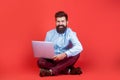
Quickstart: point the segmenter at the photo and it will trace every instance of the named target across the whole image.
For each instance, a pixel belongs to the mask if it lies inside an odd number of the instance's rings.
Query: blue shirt
[[[68,29],[64,32],[66,33],[61,34],[57,33],[56,29],[51,30],[47,32],[46,36],[45,41],[52,42],[53,42],[54,46],[54,48],[55,54],[66,53],[67,55],[67,57],[74,56],[80,53],[81,53],[81,52],[83,49],[81,44],[77,37],[75,32],[73,32],[70,28],[66,28]]]

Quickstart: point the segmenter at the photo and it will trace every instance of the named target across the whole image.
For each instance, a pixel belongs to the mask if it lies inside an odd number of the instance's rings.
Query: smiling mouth
[[[63,26],[59,26],[59,29],[65,28]]]

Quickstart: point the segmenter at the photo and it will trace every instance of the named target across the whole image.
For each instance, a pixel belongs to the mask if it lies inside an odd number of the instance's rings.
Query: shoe
[[[71,67],[70,74],[74,75],[81,74],[82,74],[82,71],[80,67],[75,68],[74,66],[72,69]]]
[[[47,76],[52,76],[51,72],[49,70],[45,69],[40,69],[40,74],[38,74],[42,77]]]

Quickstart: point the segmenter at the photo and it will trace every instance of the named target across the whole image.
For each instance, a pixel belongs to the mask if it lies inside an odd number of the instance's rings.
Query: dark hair
[[[68,15],[63,11],[59,11],[55,14],[55,18],[60,17],[65,17],[67,21],[68,19]]]

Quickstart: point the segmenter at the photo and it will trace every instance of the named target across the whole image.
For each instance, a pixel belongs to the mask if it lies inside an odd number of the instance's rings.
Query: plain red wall
[[[79,60],[76,64],[77,65],[81,66],[84,70],[84,72],[88,71],[91,69],[115,69],[119,60],[120,60],[120,7],[120,1],[118,0],[33,0],[1,0],[0,3],[0,74],[7,74],[11,73],[11,71],[15,73],[17,72],[30,71],[37,70],[36,61],[37,60],[33,55],[31,41],[34,40],[44,40],[47,31],[55,27],[55,22],[54,15],[56,11],[63,10],[69,15],[69,26],[75,31],[76,31],[79,38],[82,44],[84,49]]]

